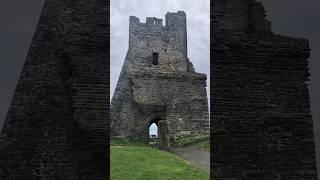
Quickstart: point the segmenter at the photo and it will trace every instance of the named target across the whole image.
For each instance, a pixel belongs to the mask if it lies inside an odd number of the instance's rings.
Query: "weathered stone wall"
[[[213,179],[257,179],[261,180],[280,179],[288,179],[292,180],[305,179],[312,180],[317,178],[313,126],[310,108],[308,89],[309,72],[308,67],[309,48],[307,40],[276,35],[271,32],[270,24],[264,17],[264,10],[262,4],[251,0],[234,1],[230,0],[214,0],[213,5],[213,37],[212,41],[214,58],[212,65],[213,71],[211,93],[212,91],[212,115],[213,119],[211,123],[212,151],[211,163],[212,167],[211,171]]]
[[[0,145],[0,179],[83,179],[108,179],[108,172],[108,120],[107,106],[109,101],[108,94],[108,76],[109,72],[107,51],[109,46],[107,33],[108,29],[107,23],[108,3],[104,0],[71,1],[53,0],[47,0],[45,4],[25,63],[1,134]]]
[[[148,68],[152,67],[152,56],[153,52],[158,53],[160,58],[159,61],[163,68],[174,71],[188,71],[187,47],[186,24],[186,15],[182,10],[177,13],[166,13],[166,24],[164,27],[161,19],[147,17],[146,23],[141,23],[137,17],[132,16],[130,17],[129,36],[129,47],[128,56],[134,59],[132,63],[134,65],[133,69]]]
[[[129,39],[129,48],[111,104],[111,127],[112,135],[116,136],[137,137],[148,138],[148,134],[150,122],[155,119],[160,119],[167,120],[170,134],[174,136],[184,132],[190,132],[207,131],[209,126],[208,105],[206,90],[206,75],[195,72],[193,67],[187,56],[186,15],[184,12],[180,11],[176,13],[167,13],[166,18],[166,24],[164,27],[161,19],[153,18],[147,18],[145,23],[141,23],[137,17],[130,16]],[[153,53],[159,53],[159,65],[152,65]]]

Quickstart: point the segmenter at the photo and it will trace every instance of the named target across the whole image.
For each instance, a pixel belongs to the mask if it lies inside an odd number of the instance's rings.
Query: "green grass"
[[[191,134],[189,135],[181,136],[175,141],[174,141],[172,145],[176,147],[185,147],[192,146],[199,143],[203,142],[210,142],[210,138],[209,134]],[[208,143],[209,146],[210,143]]]
[[[133,142],[133,143],[128,140],[119,140],[113,141],[112,139],[111,152],[111,180],[209,180],[209,174],[193,165],[187,162],[168,152],[159,150],[155,148],[150,147],[144,143],[138,142]]]
[[[115,138],[111,140],[111,145],[120,146],[147,146],[147,142],[142,141],[144,140],[136,139],[120,138]]]
[[[198,143],[194,144],[189,147],[191,147],[207,151],[210,151],[210,140],[204,140],[206,141],[202,141]]]

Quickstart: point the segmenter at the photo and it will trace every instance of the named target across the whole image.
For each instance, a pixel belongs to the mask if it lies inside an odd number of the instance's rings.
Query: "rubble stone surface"
[[[317,180],[316,169],[316,159],[312,116],[311,118],[308,86],[309,76],[308,59],[310,52],[308,40],[278,35],[274,34],[271,30],[271,23],[265,19],[265,12],[261,2],[250,0],[214,0],[213,4],[212,25],[213,35],[211,41],[213,49],[211,98],[212,108],[211,135],[212,139],[211,143],[211,178],[216,179],[249,180],[253,179],[266,180],[296,180],[300,179]]]
[[[65,180],[104,180],[109,178],[108,172],[109,156],[108,150],[109,118],[108,108],[109,98],[108,78],[109,73],[108,58],[108,51],[109,47],[107,18],[108,12],[108,4],[106,0],[79,0],[75,1],[55,0],[47,0],[45,4],[23,68],[13,98],[5,123],[0,136],[0,180],[32,180],[36,179]]]

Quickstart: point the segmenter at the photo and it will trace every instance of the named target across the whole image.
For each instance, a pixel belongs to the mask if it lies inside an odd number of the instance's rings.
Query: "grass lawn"
[[[148,146],[138,142],[132,142],[125,140],[118,140],[112,141],[111,148],[111,180],[209,180],[209,174],[193,165],[187,162],[168,152],[159,150]]]
[[[191,147],[204,150],[206,151],[210,151],[210,138],[209,134],[203,133],[205,134],[193,134],[182,136],[174,142],[173,143],[172,145],[175,147]]]
[[[198,143],[191,146],[192,147],[207,151],[210,151],[210,140],[204,140],[206,141],[202,141]]]

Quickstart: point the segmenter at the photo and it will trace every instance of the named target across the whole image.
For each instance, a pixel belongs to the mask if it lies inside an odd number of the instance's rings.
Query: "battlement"
[[[147,17],[145,22],[141,22],[139,18],[135,16],[129,16],[129,52],[133,52],[138,56],[135,59],[135,64],[139,64],[140,68],[141,67],[149,66],[153,55],[155,55],[155,59],[157,59],[154,64],[158,65],[158,61],[161,67],[167,66],[179,71],[188,71],[192,69],[191,64],[188,60],[187,47],[187,32],[186,13],[182,11],[179,11],[175,13],[170,12],[166,13],[165,20],[165,25],[163,25],[163,20],[155,17]]]
[[[179,11],[176,13],[168,12],[166,15],[166,25],[167,27],[172,26],[180,25],[182,26],[186,26],[186,13],[183,11]]]
[[[159,19],[155,17],[148,17],[147,16],[146,21],[144,24],[142,21],[141,23],[139,18],[135,16],[131,16],[130,15],[129,20],[130,25],[134,25],[138,26],[140,25],[144,26],[142,25],[154,26],[159,27],[163,27],[163,20],[161,19]]]
[[[236,32],[241,33],[253,32],[266,33],[272,33],[271,28],[271,24],[266,18],[265,10],[262,3],[252,0],[236,0],[238,1],[230,0],[216,0],[214,8],[214,22],[219,18],[219,22],[220,26],[215,28],[216,32],[220,30],[223,32],[228,31]]]
[[[271,27],[271,23],[270,21],[266,19],[266,12],[262,3],[263,2],[254,1],[250,0],[252,1],[249,1],[249,10],[248,14],[249,22],[249,26],[248,24],[249,31],[258,32],[272,33]]]
[[[129,24],[132,26],[148,26],[165,27],[174,26],[181,25],[185,25],[186,19],[186,13],[183,11],[178,11],[177,13],[169,12],[166,15],[165,23],[166,22],[165,26],[163,24],[163,19],[161,19],[154,17],[147,17],[145,23],[144,22],[140,22],[140,20],[138,17],[134,16],[130,16],[129,19]]]

